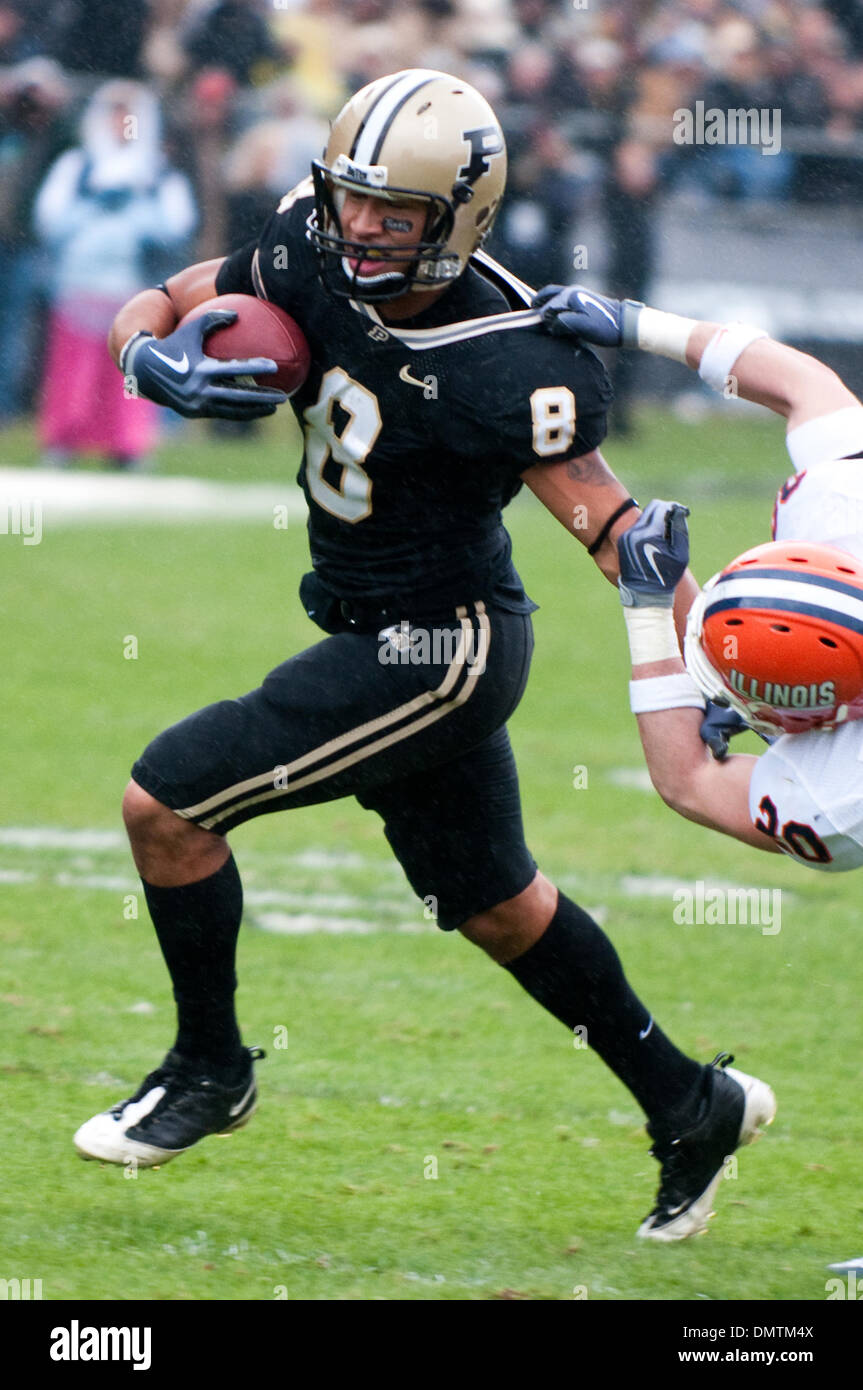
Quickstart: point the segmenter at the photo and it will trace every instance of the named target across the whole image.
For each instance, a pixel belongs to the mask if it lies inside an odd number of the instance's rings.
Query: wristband
[[[696,320],[657,310],[646,306],[639,311],[636,327],[638,349],[657,355],[661,355],[686,364],[686,349],[692,329],[696,326]]]
[[[606,521],[597,537],[588,548],[588,554],[593,558],[607,538],[611,529],[618,519],[629,510],[640,506],[634,498],[630,497],[619,506]]]
[[[674,620],[673,609],[670,602],[667,606],[653,605],[641,607],[627,607],[623,609],[633,667],[681,656]]]
[[[130,353],[137,342],[144,338],[154,338],[155,336],[151,331],[142,329],[135,332],[126,340],[121,349],[118,358],[118,367],[125,377],[131,370],[131,364],[129,360]]]
[[[630,708],[635,715],[677,708],[705,708],[705,699],[687,672],[684,672],[629,681]]]
[[[736,322],[724,325],[716,331],[704,349],[699,368],[699,375],[704,382],[719,393],[724,393],[733,366],[745,348],[755,341],[768,336],[767,332],[750,324]]]
[[[857,405],[844,408],[805,422],[789,432],[786,439],[787,448],[796,471],[800,472],[821,462],[842,459],[859,450],[863,444],[863,407]]]

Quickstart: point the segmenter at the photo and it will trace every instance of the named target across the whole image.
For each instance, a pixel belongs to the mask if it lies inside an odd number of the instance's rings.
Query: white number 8
[[[576,415],[576,404],[574,394],[568,387],[540,387],[532,393],[530,399],[533,427],[533,449],[536,454],[543,458],[567,451],[575,438]]]
[[[377,397],[337,366],[324,374],[317,402],[305,411],[307,482],[311,495],[323,508],[344,521],[355,523],[367,518],[372,512],[372,480],[361,466],[373,447],[382,425]],[[323,477],[325,465],[331,457],[342,469],[339,487],[334,486]],[[337,402],[350,418],[341,433],[337,434],[332,418],[333,408]]]

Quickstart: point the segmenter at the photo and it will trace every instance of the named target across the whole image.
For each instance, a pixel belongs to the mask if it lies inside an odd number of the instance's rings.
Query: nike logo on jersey
[[[174,359],[167,356],[155,349],[151,349],[152,353],[179,374],[185,374],[189,368],[189,361],[187,353],[184,351],[181,359]]]
[[[239,1115],[247,1104],[255,1089],[255,1083],[254,1078],[250,1083],[248,1088],[241,1100],[236,1104],[230,1107],[229,1114],[232,1117]]]
[[[584,291],[578,291],[577,296],[578,300],[584,305],[589,305],[599,310],[609,321],[616,329],[618,326],[614,316],[601,301],[588,292]]]
[[[424,390],[426,389],[426,382],[411,375],[408,363],[400,369],[399,376],[400,380],[417,386]]]
[[[665,579],[655,562],[654,556],[662,553],[659,547],[651,543],[646,543],[643,548],[645,558],[661,584],[665,585]]]

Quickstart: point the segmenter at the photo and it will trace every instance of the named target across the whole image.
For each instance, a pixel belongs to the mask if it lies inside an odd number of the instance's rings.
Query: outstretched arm
[[[767,851],[780,852],[774,841],[755,828],[749,814],[749,784],[757,758],[738,754],[716,762],[699,736],[705,705],[678,652],[671,614],[671,596],[688,559],[686,509],[675,503],[652,501],[641,518],[620,538],[620,588],[632,656],[631,706],[637,717],[640,737],[653,784],[666,803],[684,817]]]
[[[576,285],[564,287],[546,286],[535,298],[533,306],[541,308],[545,326],[554,335],[573,336],[581,341],[608,347],[629,347],[686,363],[717,389],[763,405],[786,418],[789,434],[811,421],[861,406],[860,401],[832,370],[809,355],[772,340],[760,330],[741,324],[719,325],[653,309],[635,301],[611,299]],[[860,431],[859,419],[836,421],[838,458],[841,454],[841,439],[845,428]],[[822,437],[822,445],[834,442]]]

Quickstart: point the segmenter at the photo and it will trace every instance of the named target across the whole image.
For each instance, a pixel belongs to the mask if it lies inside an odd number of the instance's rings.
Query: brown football
[[[277,306],[253,296],[226,293],[196,305],[182,320],[180,324],[185,324],[211,311],[234,311],[239,316],[233,324],[213,329],[204,340],[204,349],[209,356],[222,360],[268,357],[277,363],[276,373],[261,374],[255,379],[260,386],[275,386],[291,395],[305,382],[310,366],[310,350],[304,334],[293,318]]]

